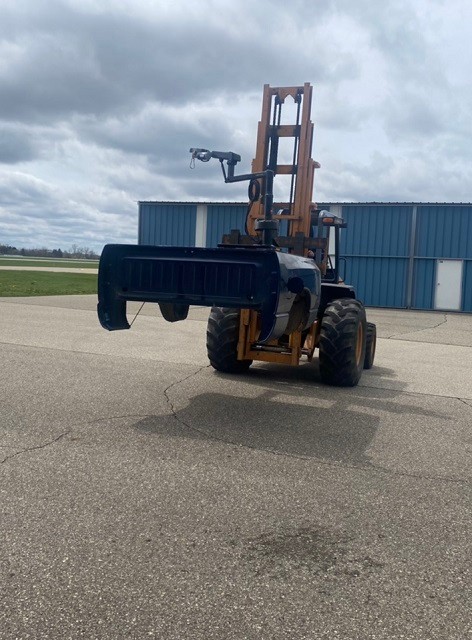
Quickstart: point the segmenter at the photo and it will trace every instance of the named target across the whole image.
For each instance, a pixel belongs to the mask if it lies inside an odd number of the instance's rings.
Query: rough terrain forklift
[[[241,159],[237,153],[190,148],[192,162],[219,160],[225,183],[248,181],[249,202],[244,232],[231,229],[217,248],[128,245],[105,245],[100,259],[98,285],[98,316],[103,327],[109,330],[130,328],[126,315],[126,301],[158,302],[163,317],[170,322],[185,320],[190,305],[211,307],[207,330],[207,350],[211,365],[220,372],[235,373],[245,372],[254,360],[296,365],[305,360],[311,361],[318,347],[321,380],[329,385],[354,386],[359,382],[363,368],[372,368],[376,344],[376,325],[367,322],[364,306],[356,297],[353,287],[346,285],[340,278],[339,231],[346,226],[341,218],[318,208],[312,201],[314,170],[320,166],[311,158],[314,125],[310,121],[312,86],[307,83],[297,87],[264,87],[262,113],[258,128],[256,154],[250,174],[235,174],[235,167]],[[273,184],[276,175],[287,175],[289,182],[287,202],[274,203]],[[282,108],[290,100],[296,123],[286,124],[282,118]],[[279,164],[279,147],[288,147],[286,142],[287,138],[290,164]]]

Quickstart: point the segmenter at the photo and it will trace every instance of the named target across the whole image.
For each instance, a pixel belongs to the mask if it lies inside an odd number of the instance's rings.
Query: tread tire
[[[253,360],[237,360],[237,347],[239,339],[240,313],[239,309],[216,307],[212,307],[208,321],[207,328],[207,351],[211,366],[218,371],[225,373],[244,373],[250,366]]]
[[[373,365],[375,356],[376,348],[376,325],[373,323],[367,322],[366,327],[366,350],[364,362],[364,369],[371,369]]]
[[[321,322],[319,345],[319,362],[321,379],[326,384],[338,386],[354,386],[358,384],[364,367],[366,340],[366,314],[362,303],[351,298],[342,298],[330,302],[326,308]]]

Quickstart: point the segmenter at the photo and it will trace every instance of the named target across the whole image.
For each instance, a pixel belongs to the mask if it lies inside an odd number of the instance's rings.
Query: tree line
[[[88,259],[95,260],[99,258],[99,255],[87,247],[81,247],[74,244],[69,250],[41,248],[34,248],[30,249],[22,248],[18,249],[13,246],[2,244],[0,244],[0,255],[6,255],[32,257],[57,258]]]

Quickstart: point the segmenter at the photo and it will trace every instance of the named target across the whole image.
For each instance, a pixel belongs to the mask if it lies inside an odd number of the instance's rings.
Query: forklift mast
[[[309,238],[311,222],[311,211],[316,208],[312,201],[314,170],[321,166],[311,158],[313,138],[313,124],[310,119],[313,87],[308,82],[299,87],[276,87],[264,86],[261,119],[258,126],[256,153],[251,169],[255,173],[269,169],[276,175],[290,175],[289,201],[277,204],[277,219],[288,221],[288,236],[295,239],[299,233]],[[292,162],[288,164],[278,164],[280,142],[282,138],[292,140]],[[252,206],[247,218],[247,229],[250,235],[256,234],[255,222],[263,215],[260,201]],[[296,105],[296,118],[294,123],[289,124],[283,123],[283,108],[290,97]],[[301,248],[295,244],[291,249],[298,253]]]
[[[313,88],[309,83],[296,87],[278,87],[264,86],[261,120],[258,125],[256,155],[252,162],[252,173],[234,177],[234,167],[241,158],[235,154],[208,151],[201,149],[190,149],[194,157],[206,161],[212,157],[220,159],[226,183],[249,179],[249,201],[244,234],[237,230],[223,236],[222,243],[226,245],[243,245],[266,244],[269,237],[272,245],[295,255],[313,257],[325,282],[339,283],[339,229],[346,226],[342,219],[319,209],[312,199],[315,169],[320,168],[320,164],[311,158],[314,126],[310,118]],[[272,194],[274,177],[278,175],[291,176],[286,201],[274,203]],[[291,164],[279,164],[280,139],[290,140],[291,144],[285,144],[285,153],[290,152]],[[284,122],[283,110],[291,100],[295,109],[295,121],[289,124]],[[226,158],[229,170],[227,175],[223,165]],[[280,234],[280,228],[284,222],[285,235]],[[330,238],[335,244],[330,251]],[[331,237],[330,228],[335,229]]]

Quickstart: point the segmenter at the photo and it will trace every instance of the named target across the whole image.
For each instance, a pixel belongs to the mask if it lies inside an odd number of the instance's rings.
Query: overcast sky
[[[224,185],[218,163],[200,164],[190,171],[188,148],[194,146],[234,151],[242,155],[241,171],[249,170],[254,153],[263,84],[282,85],[314,84],[313,120],[315,124],[314,158],[322,164],[315,178],[314,201],[472,201],[472,2],[468,0],[91,0],[0,0],[0,242],[20,247],[70,248],[72,243],[98,250],[107,242],[137,242],[137,200],[246,200],[246,184]]]

